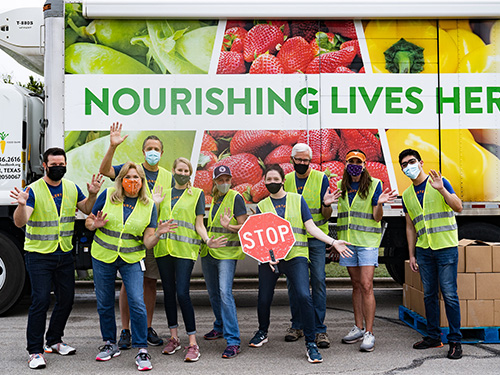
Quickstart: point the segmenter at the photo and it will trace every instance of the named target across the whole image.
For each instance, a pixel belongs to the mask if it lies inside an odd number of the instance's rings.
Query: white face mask
[[[417,178],[419,176],[420,172],[419,164],[418,162],[413,164],[408,164],[406,168],[403,169],[404,174],[408,177],[413,180]]]
[[[217,189],[218,189],[220,193],[225,194],[230,190],[231,184],[229,183],[225,183],[223,184],[217,184]]]

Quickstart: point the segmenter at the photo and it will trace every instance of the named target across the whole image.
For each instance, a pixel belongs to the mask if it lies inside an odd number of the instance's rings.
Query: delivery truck
[[[465,208],[457,217],[460,237],[500,241],[500,8],[497,1],[308,1],[116,1],[78,1],[48,0],[42,9],[30,8],[13,10],[0,15],[0,47],[24,65],[44,75],[45,94],[39,98],[11,85],[0,85],[0,177],[0,312],[6,312],[23,294],[26,276],[22,257],[24,232],[13,225],[10,190],[28,185],[44,174],[39,155],[48,147],[64,147],[68,157],[68,178],[83,187],[97,170],[109,144],[109,126],[120,121],[128,138],[115,154],[114,163],[143,160],[141,145],[146,135],[156,134],[166,145],[161,165],[170,170],[174,159],[184,155],[197,167],[192,183],[205,191],[207,205],[211,202],[212,170],[223,163],[232,169],[234,188],[243,194],[250,208],[267,195],[262,178],[263,166],[278,162],[287,172],[291,171],[290,153],[294,143],[307,142],[313,150],[312,167],[328,174],[333,189],[342,176],[346,152],[357,147],[367,154],[367,170],[401,195],[411,181],[401,173],[397,154],[406,147],[420,150],[426,170],[436,169],[449,179]],[[384,206],[385,231],[381,245],[384,253],[380,258],[396,281],[403,282],[404,259],[408,257],[402,200]],[[89,246],[92,236],[78,219],[74,238],[77,270],[90,268]],[[239,273],[256,272],[255,264],[246,271],[243,261]],[[330,224],[334,233],[336,217],[335,207]]]

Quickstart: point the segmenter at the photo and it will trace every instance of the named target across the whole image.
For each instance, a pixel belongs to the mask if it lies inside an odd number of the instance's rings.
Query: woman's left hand
[[[152,198],[155,204],[159,205],[164,199],[167,193],[163,194],[163,187],[161,186],[155,186],[155,187],[152,194]]]
[[[91,176],[93,177],[92,178],[91,183],[87,183],[87,189],[90,195],[91,194],[97,194],[99,191],[101,187],[104,182],[104,180],[103,176],[99,173],[99,175],[98,173],[96,178],[95,174]]]
[[[220,222],[222,226],[223,227],[227,229],[233,216],[231,213],[231,209],[230,208],[226,208],[223,214],[220,215]]]
[[[337,189],[333,192],[332,193],[330,188],[329,187],[323,198],[323,203],[325,206],[329,206],[332,204],[337,202],[342,193],[340,189]]]
[[[161,235],[161,234],[170,233],[175,233],[175,230],[178,226],[178,224],[171,219],[167,221],[159,221],[158,227],[156,232]]]
[[[207,240],[206,243],[208,247],[213,248],[219,248],[225,246],[228,240],[227,239],[225,236],[221,236],[217,238],[214,237],[216,236],[213,236]]]
[[[381,204],[391,202],[393,202],[397,197],[396,189],[391,191],[389,188],[386,188],[379,197],[378,202],[376,203]]]
[[[331,251],[334,249],[339,253],[341,257],[345,258],[352,257],[354,253],[346,246],[351,244],[343,240],[335,240],[331,246],[326,250]]]

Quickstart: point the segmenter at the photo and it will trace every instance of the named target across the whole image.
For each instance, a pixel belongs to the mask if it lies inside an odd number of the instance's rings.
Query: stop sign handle
[[[271,248],[269,251],[270,257],[272,262],[276,262],[275,256],[273,251]],[[272,266],[274,267],[274,273],[278,274],[280,273],[278,267],[278,265],[276,264]]]

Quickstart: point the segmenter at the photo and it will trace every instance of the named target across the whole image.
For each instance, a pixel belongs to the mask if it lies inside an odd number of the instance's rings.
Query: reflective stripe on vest
[[[324,173],[313,169],[311,169],[302,192],[302,196],[306,202],[310,210],[314,222],[325,234],[329,234],[328,223],[328,219],[324,218],[322,214],[322,203],[321,190]],[[296,178],[296,172],[291,172],[286,175],[284,186],[284,190],[288,192],[297,193]],[[313,236],[308,234],[307,238],[313,238]]]
[[[178,226],[174,233],[169,233],[165,239],[163,235],[154,249],[155,257],[160,257],[168,255],[179,258],[196,260],[198,256],[199,250],[201,243],[201,239],[196,230],[196,207],[202,191],[200,188],[191,187],[192,194],[190,194],[186,188],[183,193],[172,209],[171,204],[172,189],[167,190],[165,200],[160,204],[159,213],[159,220],[163,221],[173,219]]]
[[[109,220],[103,228],[97,228],[92,245],[91,252],[92,257],[105,263],[112,263],[119,257],[128,263],[136,263],[145,257],[145,247],[143,243],[143,238],[144,232],[149,225],[154,204],[152,200],[148,199],[148,203],[144,204],[138,199],[134,208],[124,224],[123,221],[123,202],[115,204],[111,203],[110,196],[114,192],[115,188],[110,188],[106,190],[106,199],[105,204],[102,210],[102,214],[107,214],[107,219]]]
[[[284,219],[290,222],[296,242],[284,260],[289,260],[298,257],[304,257],[308,258],[309,253],[308,248],[307,233],[302,219],[301,208],[301,195],[294,193],[287,193],[285,205],[285,215]],[[270,197],[268,197],[258,203],[258,207],[262,213],[268,212],[277,213]]]
[[[381,223],[374,220],[373,212],[372,199],[380,180],[372,177],[372,181],[366,198],[362,199],[357,192],[351,204],[349,204],[349,199],[347,191],[344,197],[339,197],[338,210],[337,231],[339,239],[347,241],[356,246],[376,248],[380,246],[382,230]],[[341,189],[341,181],[338,181],[338,188]]]
[[[403,201],[410,217],[414,225],[417,236],[417,240],[416,247],[429,248],[436,250],[444,248],[453,247],[458,245],[458,236],[457,225],[454,212],[446,202],[442,194],[432,187],[428,178],[425,188],[423,202],[423,209],[415,193],[414,185],[412,185],[403,192]]]
[[[231,231],[223,227],[220,222],[220,215],[225,212],[226,209],[230,209],[233,214],[234,212],[234,202],[239,193],[231,189],[225,195],[214,216],[213,214],[214,202],[212,201],[208,217],[208,224],[207,231],[210,238],[213,236],[217,238],[223,235],[228,239],[226,245],[220,248],[209,248],[206,244],[202,244],[200,255],[204,258],[209,252],[211,256],[216,259],[244,259],[245,255],[242,251],[238,235],[238,233]],[[236,217],[233,216],[229,224],[234,225],[238,224]]]
[[[30,251],[42,253],[52,253],[60,246],[63,252],[67,252],[73,250],[72,239],[74,231],[75,215],[78,199],[78,192],[75,184],[65,179],[61,179],[62,189],[62,197],[60,213],[57,212],[57,208],[46,182],[41,178],[29,186],[35,196],[35,205],[29,220],[26,225],[25,243],[24,248],[26,251]]]

